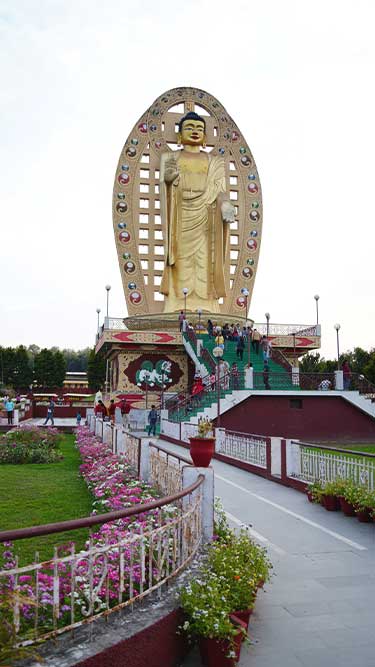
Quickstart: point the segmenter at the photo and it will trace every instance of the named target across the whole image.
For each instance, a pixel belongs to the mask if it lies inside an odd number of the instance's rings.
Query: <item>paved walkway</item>
[[[373,524],[361,524],[354,518],[345,517],[342,513],[329,513],[323,508],[309,503],[303,494],[275,483],[220,462],[214,462],[216,495],[220,496],[232,525],[250,524],[255,538],[269,549],[269,554],[274,566],[273,579],[258,596],[255,612],[251,618],[249,630],[251,645],[242,649],[239,667],[354,667],[375,667],[375,529]],[[197,667],[201,664],[197,650],[184,663],[184,667]],[[186,455],[187,449],[159,440],[163,446]]]

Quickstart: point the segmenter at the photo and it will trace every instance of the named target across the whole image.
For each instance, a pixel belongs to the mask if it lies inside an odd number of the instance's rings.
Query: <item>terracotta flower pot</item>
[[[230,617],[234,624],[238,626],[238,630],[233,639],[234,643],[233,649],[235,653],[235,658],[228,658],[227,656],[231,650],[231,644],[229,640],[223,640],[212,638],[201,638],[199,641],[199,646],[202,664],[208,667],[235,667],[237,662],[239,661],[243,634],[242,628],[246,629],[245,624],[232,613]]]
[[[340,508],[339,501],[338,503],[338,498],[335,496],[327,495],[323,495],[324,502],[324,506],[327,511],[338,511]]]
[[[190,437],[190,454],[194,464],[197,467],[207,467],[209,466],[215,451],[215,438]]]
[[[367,523],[371,523],[373,520],[371,511],[373,510],[369,509],[364,509],[366,510],[357,511],[356,514],[357,518],[359,522]]]
[[[344,498],[340,496],[339,500],[340,506],[343,513],[347,516],[355,516],[355,511],[354,506],[350,503]]]
[[[249,608],[249,609],[239,611],[237,610],[233,612],[234,616],[239,619],[246,625],[246,629],[248,629],[250,616],[251,616],[253,612],[253,608]]]
[[[313,495],[311,491],[309,490],[308,489],[307,494],[308,501],[312,503],[313,501]]]

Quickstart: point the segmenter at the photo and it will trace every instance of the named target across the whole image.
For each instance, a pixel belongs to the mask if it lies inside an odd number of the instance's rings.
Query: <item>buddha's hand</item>
[[[173,183],[178,184],[174,182],[179,178],[179,174],[177,162],[174,156],[170,156],[172,157],[167,158],[165,162],[164,179],[166,183]]]
[[[222,202],[221,207],[221,211],[222,217],[224,222],[228,223],[232,223],[235,222],[235,209],[231,202],[227,200],[226,200]]]

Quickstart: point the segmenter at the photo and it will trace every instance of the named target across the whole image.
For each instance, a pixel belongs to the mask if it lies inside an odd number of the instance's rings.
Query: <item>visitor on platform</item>
[[[210,391],[214,391],[215,390],[216,376],[215,371],[212,371],[209,377],[209,389]]]
[[[264,363],[263,376],[263,378],[264,386],[266,390],[270,390],[271,388],[269,382],[269,370],[268,363]]]
[[[12,399],[8,397],[4,404],[7,415],[7,422],[9,425],[13,424],[14,408],[14,403]]]
[[[155,405],[151,405],[151,410],[148,415],[148,435],[150,436],[152,432],[155,437],[156,435],[156,426],[158,418],[158,414]]]
[[[82,417],[79,411],[76,416],[76,423],[78,427],[79,427],[81,423]]]
[[[104,421],[104,419],[107,415],[107,409],[102,400],[99,400],[97,404],[94,409],[95,415],[96,416],[100,418],[101,417]]]
[[[209,319],[207,323],[207,329],[209,338],[212,338],[213,336],[213,324],[211,320]]]
[[[350,390],[351,378],[351,370],[349,364],[347,360],[345,360],[342,366],[343,378],[343,382],[344,390]]]
[[[200,374],[196,374],[194,379],[194,383],[192,388],[191,393],[192,398],[197,400],[199,402],[201,399],[205,389],[202,378]]]
[[[256,354],[259,354],[259,350],[261,338],[261,336],[260,332],[256,329],[254,329],[252,335],[252,342],[253,348]]]
[[[243,336],[242,335],[238,337],[236,348],[236,352],[237,358],[238,358],[242,361],[243,360],[243,356],[245,345],[245,340]]]
[[[231,380],[231,389],[235,390],[240,388],[239,387],[239,370],[236,362],[233,362],[232,367],[230,372]]]
[[[51,424],[53,427],[54,423],[54,416],[55,402],[54,402],[52,397],[51,396],[47,411],[46,419],[43,425],[47,425],[48,421],[51,420]]]
[[[221,330],[220,329],[215,339],[215,342],[217,346],[224,350],[224,338],[221,332]]]
[[[130,406],[129,402],[126,401],[126,399],[122,399],[120,403],[120,407],[122,419],[123,426],[126,428],[129,428],[129,415],[131,407]]]
[[[180,332],[184,331],[183,330],[183,324],[185,319],[185,315],[183,310],[181,310],[178,317],[179,327]]]
[[[111,399],[110,402],[108,410],[109,417],[111,422],[114,423],[115,419],[115,413],[116,407],[114,399]]]
[[[323,391],[327,391],[331,389],[332,384],[330,380],[326,379],[324,380],[322,380],[318,387],[318,390]]]

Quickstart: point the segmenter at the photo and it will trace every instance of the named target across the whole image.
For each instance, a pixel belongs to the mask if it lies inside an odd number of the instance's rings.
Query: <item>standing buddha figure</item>
[[[229,224],[234,222],[235,210],[226,193],[225,168],[224,159],[220,156],[212,156],[202,150],[206,140],[206,127],[205,120],[194,112],[189,112],[179,121],[179,141],[182,145],[182,150],[165,153],[161,156],[160,171],[160,192],[162,220],[166,231],[165,252],[165,266],[160,290],[165,296],[164,312],[176,312],[184,309],[184,298],[183,289],[187,290],[187,310],[194,311],[201,309],[212,314],[220,312],[218,298],[226,296],[225,273],[225,264],[229,235]]]

